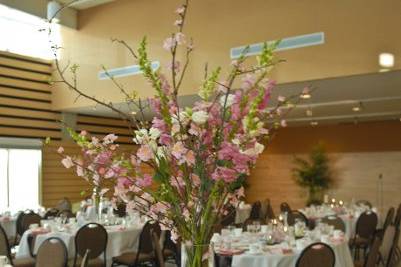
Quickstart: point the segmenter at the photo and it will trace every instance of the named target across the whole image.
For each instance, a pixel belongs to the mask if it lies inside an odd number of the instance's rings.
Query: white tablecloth
[[[6,234],[9,238],[14,237],[15,237],[16,231],[16,218],[13,217],[9,218],[0,217],[0,224],[4,229],[6,233]]]
[[[118,256],[125,252],[136,251],[138,244],[139,236],[144,225],[139,225],[137,226],[133,226],[123,229],[119,226],[106,227],[108,235],[108,241],[106,251],[106,255],[108,264],[110,266],[112,257]],[[34,251],[35,255],[42,242],[48,238],[53,237],[57,237],[64,241],[68,251],[68,256],[71,260],[75,255],[75,245],[74,241],[76,232],[72,233],[66,232],[50,232],[50,233],[38,235],[35,240]],[[23,234],[18,251],[15,258],[24,258],[30,256],[29,252],[29,248],[27,240],[28,236],[31,232],[30,229]]]
[[[280,254],[264,253],[257,255],[244,254],[238,255],[233,256],[232,267],[271,267],[291,267],[295,266],[297,260],[301,253],[301,250],[294,250],[293,254],[286,255]],[[348,246],[348,242],[345,240],[344,242],[334,245],[330,245],[333,249],[335,254],[336,260],[335,267],[352,267],[354,266],[350,250]]]

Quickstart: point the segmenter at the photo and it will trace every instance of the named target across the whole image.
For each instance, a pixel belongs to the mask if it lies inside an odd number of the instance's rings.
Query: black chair
[[[75,238],[75,253],[73,265],[75,267],[80,259],[78,258],[83,258],[89,249],[89,251],[87,258],[89,266],[93,265],[100,266],[106,266],[106,249],[108,238],[107,232],[103,226],[99,224],[95,223],[88,223],[80,228],[77,232]],[[103,260],[98,257],[103,254]]]
[[[287,221],[288,225],[292,226],[298,221],[304,222],[306,226],[309,226],[309,222],[307,218],[302,212],[298,211],[289,211],[291,212],[287,213]]]
[[[160,246],[160,231],[158,235],[158,233],[153,231],[153,228],[151,231],[152,238],[152,242],[154,247],[155,259],[156,266],[161,267],[165,267],[165,260],[163,255],[162,250]]]
[[[11,265],[15,267],[34,267],[35,265],[35,260],[32,258],[13,259],[11,253],[11,248],[5,231],[1,225],[0,226],[0,255],[3,255],[7,257]]]
[[[254,220],[259,219],[261,219],[261,206],[262,206],[260,201],[257,201],[253,203],[252,206],[249,218]]]
[[[378,221],[378,218],[375,212],[367,211],[362,213],[357,220],[356,227],[356,232],[354,237],[350,241],[350,245],[354,252],[354,258],[359,260],[359,252],[362,248],[365,256],[367,251],[367,250],[372,242],[375,234]]]
[[[310,245],[303,250],[296,263],[296,267],[335,267],[335,255],[331,247],[323,243],[317,242],[319,243],[314,243]]]
[[[36,258],[36,263],[35,267],[66,267],[68,262],[68,254],[66,246],[62,240],[56,237],[52,237],[45,240],[40,246],[37,253]]]
[[[21,238],[25,230],[22,229],[22,221],[24,216],[28,214],[35,213],[31,210],[26,210],[22,212],[19,212],[16,221],[16,230],[14,244],[12,245],[18,245],[19,243],[20,238]]]
[[[267,220],[271,220],[275,218],[275,216],[271,203],[270,199],[267,199],[266,202],[266,215],[264,219]]]
[[[288,213],[292,212],[291,211],[291,209],[288,203],[286,202],[284,202],[280,204],[280,211],[283,213],[287,212]]]
[[[340,217],[336,216],[327,216],[321,219],[321,223],[324,223],[334,227],[335,230],[340,230],[343,232],[347,231],[346,230],[346,227],[344,222]]]
[[[163,244],[162,252],[163,256],[166,261],[171,260],[169,259],[174,260],[177,266],[180,266],[181,255],[180,251],[181,247],[180,246],[180,242],[174,243],[171,238],[171,232],[169,231],[165,231],[165,238]]]
[[[21,233],[21,237],[22,235],[25,231],[29,229],[30,225],[35,224],[41,225],[40,224],[42,217],[41,216],[35,213],[27,213],[29,214],[25,214],[22,218],[21,227],[20,229],[22,234]]]
[[[120,204],[119,202],[114,210],[113,208],[113,212],[116,216],[121,217],[125,217],[127,213],[126,212],[126,204],[124,202],[120,202]]]
[[[45,214],[45,215],[42,217],[46,220],[54,218],[58,216],[59,212],[59,210],[55,208],[51,208],[53,209],[49,209]]]
[[[395,237],[397,229],[393,225],[389,225],[384,232],[382,239],[382,243],[379,250],[380,254],[380,262],[383,263],[383,266],[390,266],[389,264],[391,260],[391,254],[393,250]]]
[[[380,257],[379,249],[381,245],[382,242],[380,236],[378,235],[377,234],[372,245],[368,253],[363,262],[359,261],[354,262],[355,267],[376,267]]]
[[[146,263],[153,264],[156,262],[156,257],[152,240],[152,233],[156,233],[156,234],[160,235],[160,228],[157,223],[147,222],[143,228],[139,238],[138,248],[137,252],[128,252],[116,257],[113,257],[112,262],[112,266],[120,266],[120,265],[132,267],[136,267]]]

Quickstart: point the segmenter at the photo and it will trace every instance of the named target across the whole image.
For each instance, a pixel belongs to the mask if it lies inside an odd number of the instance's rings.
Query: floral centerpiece
[[[209,244],[213,228],[227,212],[229,207],[237,204],[244,195],[243,187],[238,188],[238,179],[248,176],[258,157],[264,150],[272,132],[286,122],[281,118],[289,110],[287,105],[292,98],[279,97],[276,105],[268,106],[275,83],[267,77],[273,65],[278,62],[273,58],[273,52],[278,43],[265,44],[256,66],[245,66],[247,47],[240,58],[233,61],[227,76],[223,77],[221,67],[205,74],[205,79],[200,83],[199,100],[191,107],[182,108],[178,103],[179,90],[185,75],[191,54],[194,49],[193,43],[183,33],[188,6],[188,1],[176,10],[178,18],[175,24],[178,30],[165,40],[163,46],[172,55],[169,67],[170,75],[163,74],[161,69],[153,70],[147,52],[147,42],[145,37],[136,51],[123,41],[115,40],[128,48],[136,59],[144,76],[154,88],[156,94],[154,98],[149,100],[149,106],[156,114],[151,121],[145,121],[143,100],[139,99],[135,93],[126,92],[110,75],[111,79],[126,97],[129,102],[137,107],[136,111],[128,113],[123,112],[112,105],[87,95],[77,87],[76,83],[68,81],[57,59],[56,63],[61,79],[68,87],[82,96],[90,98],[100,105],[108,107],[119,114],[133,131],[133,141],[137,146],[137,150],[130,154],[120,152],[114,135],[108,135],[101,141],[86,134],[72,134],[73,138],[82,149],[83,154],[88,161],[81,161],[77,158],[66,155],[60,150],[64,158],[63,162],[66,167],[75,167],[78,175],[86,178],[90,177],[93,183],[104,179],[114,181],[114,196],[127,203],[127,209],[137,210],[160,224],[162,229],[171,231],[173,240],[179,240],[186,245],[187,266],[202,266],[205,261],[205,246]],[[182,51],[185,59],[183,63],[177,60],[178,51]],[[77,67],[73,66],[71,70],[76,81]],[[145,173],[143,166],[150,168],[152,173]]]

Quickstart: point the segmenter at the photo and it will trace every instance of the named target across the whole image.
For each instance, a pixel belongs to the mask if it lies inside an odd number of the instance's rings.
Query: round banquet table
[[[111,266],[111,259],[122,254],[122,253],[134,251],[137,249],[139,236],[144,225],[135,225],[124,228],[126,227],[118,226],[105,226],[108,234],[108,241],[106,250],[107,266]],[[75,255],[75,235],[77,230],[71,232],[65,231],[53,231],[48,233],[36,235],[33,251],[35,255],[42,242],[51,237],[57,237],[64,241],[68,251],[68,255],[69,259],[73,259]],[[16,258],[21,258],[30,257],[28,240],[28,236],[32,233],[32,230],[27,230],[23,235],[20,242],[19,248],[16,255]]]
[[[294,249],[293,253],[287,254],[283,254],[279,245],[271,247],[270,251],[261,253],[257,255],[253,255],[245,253],[240,255],[234,255],[232,259],[232,267],[267,267],[265,266],[274,267],[291,267],[295,266],[297,260],[301,253],[301,250]],[[330,245],[334,251],[336,260],[335,267],[352,267],[354,266],[350,250],[348,246],[347,238],[344,241]]]

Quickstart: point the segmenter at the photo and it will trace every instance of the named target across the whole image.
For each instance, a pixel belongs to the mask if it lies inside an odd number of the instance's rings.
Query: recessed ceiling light
[[[313,116],[313,112],[312,109],[308,108],[305,113],[307,114],[305,115],[309,117]]]
[[[394,55],[390,53],[381,53],[379,56],[379,63],[381,67],[386,68],[392,68],[394,65]]]
[[[362,110],[362,102],[358,102],[358,104],[352,107],[352,109],[354,112],[358,112]]]
[[[318,124],[318,122],[316,121],[312,121],[310,122],[311,126],[317,126]]]

